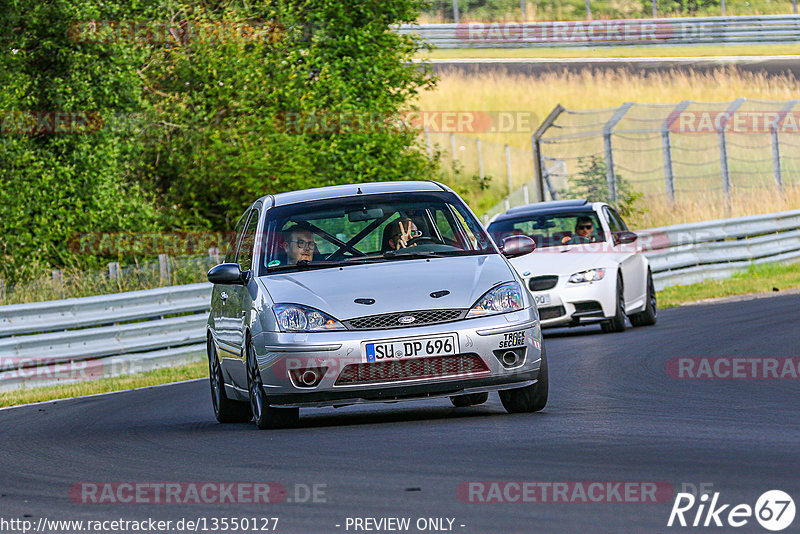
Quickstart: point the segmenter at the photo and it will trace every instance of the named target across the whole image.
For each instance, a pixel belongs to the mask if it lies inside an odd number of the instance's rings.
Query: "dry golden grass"
[[[530,76],[502,73],[491,73],[474,76],[451,71],[442,74],[435,90],[421,94],[417,103],[421,110],[463,110],[532,111],[540,123],[559,103],[569,109],[580,110],[616,107],[626,102],[653,103],[677,103],[684,100],[703,102],[731,101],[741,97],[750,99],[787,100],[798,97],[798,80],[792,75],[770,76],[745,72],[732,68],[722,68],[708,73],[692,71],[673,71],[666,73],[635,74],[622,70],[612,70],[600,72],[583,71],[579,73],[549,73],[536,76]],[[480,138],[493,143],[508,144],[527,150],[530,146],[530,132],[514,134],[480,134]]]
[[[800,186],[786,186],[782,195],[776,188],[764,188],[740,190],[733,189],[729,209],[720,193],[715,196],[697,194],[694,198],[683,195],[679,196],[674,204],[663,196],[647,196],[640,201],[640,206],[646,210],[643,214],[630,215],[626,220],[631,228],[642,229],[670,225],[760,214],[800,208]]]
[[[430,52],[422,51],[416,56],[423,59],[482,58],[610,58],[621,57],[628,58],[651,57],[743,56],[788,55],[800,54],[800,44],[780,44],[746,45],[723,44],[719,45],[681,46],[658,47],[654,46],[611,46],[587,48],[577,47],[478,48],[436,49]]]
[[[417,103],[421,110],[502,111],[530,111],[535,117],[528,131],[513,133],[482,133],[456,136],[458,160],[463,167],[462,174],[451,177],[451,183],[480,215],[506,195],[508,190],[503,144],[512,147],[512,186],[516,188],[533,177],[531,150],[531,134],[558,103],[573,111],[616,107],[626,102],[668,104],[688,100],[699,102],[729,102],[739,98],[782,101],[798,97],[798,80],[792,75],[770,76],[745,72],[732,68],[722,68],[712,72],[676,71],[665,73],[634,74],[621,70],[600,72],[552,73],[535,76],[494,73],[471,76],[452,71],[443,73],[435,90],[421,95]],[[670,204],[664,196],[648,196],[643,201],[646,213],[632,220],[632,225],[641,228],[800,208],[800,194],[796,188],[789,187],[783,196],[770,187],[751,188],[736,190],[736,179],[732,204],[728,213],[722,200],[705,193],[699,197],[680,195],[676,204]],[[476,191],[471,176],[478,173],[475,139],[482,141],[485,174],[492,177],[489,190]],[[449,134],[432,134],[431,139],[445,154],[445,162],[449,162],[451,147]],[[702,155],[707,158],[718,157],[715,150]],[[787,183],[796,182],[794,176],[786,176]],[[636,186],[636,176],[625,175]],[[662,155],[654,153],[654,166]],[[717,189],[721,185],[710,177]]]

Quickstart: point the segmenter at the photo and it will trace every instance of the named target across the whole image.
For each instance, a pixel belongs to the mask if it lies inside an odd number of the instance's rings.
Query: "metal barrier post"
[[[456,134],[452,133],[450,135],[452,159],[454,162],[457,161],[456,144],[455,135]]]
[[[476,144],[478,160],[479,170],[479,176],[481,180],[481,183],[483,183],[484,175],[484,171],[482,155],[481,143],[480,139],[476,139]]]
[[[779,130],[780,124],[798,101],[799,100],[791,100],[784,106],[776,120],[770,124],[771,143],[774,175],[779,192],[783,195],[783,185],[781,159],[780,148]]]
[[[537,196],[540,201],[544,201],[545,181],[547,182],[548,188],[552,199],[557,200],[557,194],[549,180],[541,149],[541,139],[544,134],[553,124],[565,109],[561,104],[557,104],[556,106],[545,119],[532,136],[532,152],[535,176],[537,184]]]
[[[433,149],[430,135],[429,128],[428,126],[424,126],[424,131],[426,142],[429,159],[433,159]]]
[[[459,22],[459,15],[458,0],[452,0],[453,11],[454,21],[457,25]]]
[[[744,102],[745,98],[739,98],[732,103],[726,111],[727,117],[722,117],[718,125],[718,138],[720,158],[721,172],[724,193],[726,201],[726,214],[731,209],[731,183],[728,163],[727,146],[725,128],[728,122],[735,112]]]
[[[512,182],[511,167],[510,148],[508,144],[505,145],[506,162],[506,166],[508,187],[508,194],[510,195],[513,190]]]
[[[670,129],[673,123],[679,118],[681,113],[688,107],[691,101],[681,101],[666,118],[662,127],[662,146],[664,162],[666,185],[667,194],[671,202],[675,202],[675,193],[673,167],[670,136]]]
[[[168,283],[170,280],[170,267],[169,256],[166,254],[159,254],[158,259],[159,263],[159,267],[160,279],[162,283]]]
[[[602,134],[603,132],[605,161],[610,204],[616,205],[617,201],[617,194],[616,177],[614,169],[613,154],[613,148],[611,140],[611,136],[613,129],[624,116],[627,112],[634,104],[633,102],[626,102],[620,107],[603,127]]]

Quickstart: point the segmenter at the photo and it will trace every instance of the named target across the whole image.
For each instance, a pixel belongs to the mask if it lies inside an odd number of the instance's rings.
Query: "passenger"
[[[314,236],[310,229],[304,226],[298,224],[288,229],[283,232],[283,247],[286,253],[288,265],[295,265],[300,260],[312,261],[314,253],[316,249],[316,244],[314,240]]]
[[[591,217],[585,216],[581,216],[577,218],[575,229],[574,237],[576,237],[574,244],[592,242],[596,242],[596,236],[593,235],[593,223]],[[565,236],[561,240],[562,244],[568,244],[573,240],[571,236]]]
[[[422,232],[417,227],[411,218],[402,217],[397,219],[388,225],[385,230],[384,235],[389,237],[386,241],[387,245],[383,249],[396,250],[410,246],[415,246],[415,244],[409,245],[409,241],[422,236]]]

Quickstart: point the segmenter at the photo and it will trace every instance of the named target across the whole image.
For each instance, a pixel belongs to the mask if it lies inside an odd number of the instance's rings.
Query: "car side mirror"
[[[516,235],[504,238],[500,249],[503,255],[509,258],[521,256],[533,252],[536,247],[535,241],[528,236]]]
[[[625,244],[629,244],[634,242],[638,239],[638,235],[636,233],[628,231],[622,231],[613,233],[614,245]]]
[[[244,285],[246,277],[245,274],[241,270],[239,265],[235,263],[224,263],[215,266],[208,271],[207,277],[210,282],[215,284],[238,285]]]

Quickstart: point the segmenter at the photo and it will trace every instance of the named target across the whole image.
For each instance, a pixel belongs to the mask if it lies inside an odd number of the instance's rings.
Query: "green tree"
[[[571,181],[570,191],[562,191],[560,195],[566,198],[585,198],[592,202],[604,202],[612,204],[607,181],[607,167],[604,159],[595,155],[588,158],[579,158],[578,162],[579,172]],[[622,216],[628,216],[643,213],[643,209],[638,206],[639,201],[643,195],[635,190],[630,182],[623,175],[615,174],[617,197],[616,207]]]

